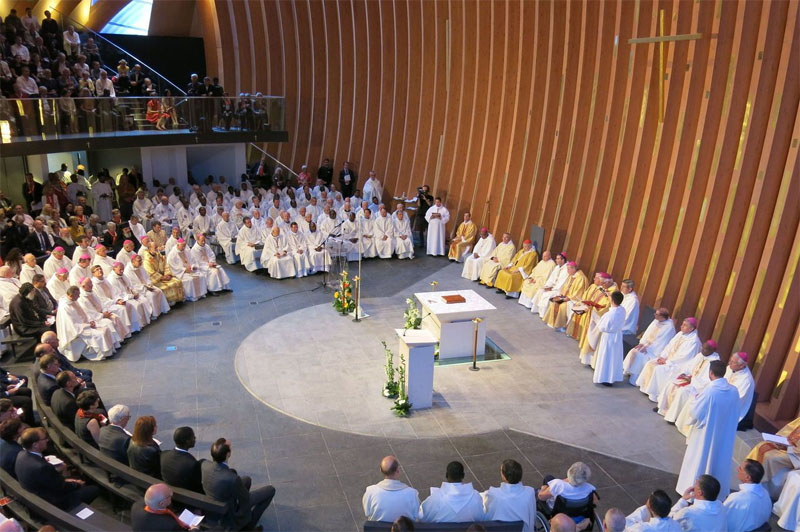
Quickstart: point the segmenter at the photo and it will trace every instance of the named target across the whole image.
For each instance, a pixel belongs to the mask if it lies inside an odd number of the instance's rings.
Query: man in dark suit
[[[326,187],[329,187],[332,181],[333,173],[333,169],[330,163],[330,160],[326,158],[323,160],[322,165],[318,168],[317,175],[317,179],[321,179],[325,184]]]
[[[169,485],[190,490],[199,493],[203,493],[200,463],[189,451],[196,444],[196,437],[191,427],[184,426],[178,428],[174,431],[173,438],[175,446],[173,450],[164,451],[160,455],[162,477]]]
[[[60,370],[57,357],[52,354],[46,354],[41,357],[39,363],[39,374],[37,377],[37,385],[40,394],[46,405],[50,406],[52,396],[58,388],[56,377]]]
[[[9,308],[9,312],[12,324],[16,333],[21,336],[38,338],[45,332],[54,328],[54,326],[49,326],[44,323],[44,319],[37,311],[31,299],[35,290],[32,284],[27,282],[20,285],[19,294],[12,299]]]
[[[169,508],[173,493],[167,484],[159,483],[151,486],[147,489],[143,501],[134,502],[131,508],[131,526],[134,531],[163,532],[179,531],[188,529],[187,524],[180,521],[176,514]]]
[[[75,416],[78,410],[76,398],[80,390],[81,384],[73,372],[63,370],[56,375],[56,382],[59,388],[53,393],[50,404],[51,408],[63,425],[74,431]]]
[[[42,344],[37,345],[34,351],[34,357],[39,357],[51,353],[57,357],[60,369],[72,371],[83,381],[88,383],[92,381],[93,372],[89,369],[78,368],[71,363],[58,349],[60,344],[56,332],[48,331],[42,335],[41,340]],[[43,344],[50,348],[44,347]],[[38,373],[38,368],[35,373]]]
[[[130,444],[131,438],[129,434],[125,431],[125,427],[130,419],[130,411],[128,407],[124,405],[115,405],[108,410],[108,416],[109,424],[101,427],[100,432],[99,449],[106,455],[128,466],[127,450]]]
[[[350,167],[350,161],[345,161],[342,169],[339,174],[339,178],[340,190],[344,199],[352,196],[355,189],[357,178],[356,174]]]
[[[54,246],[54,241],[52,236],[44,230],[44,224],[40,219],[35,219],[33,225],[33,231],[30,232],[24,243],[24,248],[27,252],[31,253],[37,257],[37,262],[40,266],[50,254]]]
[[[211,451],[212,461],[203,461],[201,465],[203,490],[209,496],[218,501],[228,504],[228,513],[224,518],[224,524],[233,527],[237,530],[263,530],[263,527],[257,525],[263,513],[269,505],[275,494],[275,487],[267,485],[250,491],[252,481],[250,477],[240,477],[235,470],[228,467],[227,462],[231,455],[231,442],[221,437],[212,444]]]
[[[46,287],[46,280],[44,275],[38,273],[33,275],[32,283],[34,287],[32,303],[34,308],[42,320],[50,315],[55,316],[57,306],[57,302]]]
[[[27,383],[24,377],[18,377],[10,373],[4,369],[0,367],[0,400],[10,402],[10,409],[6,403],[0,409],[0,417],[8,410],[13,409],[15,416],[18,408],[24,410],[20,416],[27,425],[35,425],[33,411],[32,390],[27,387]]]
[[[63,510],[68,511],[81,503],[91,503],[99,493],[98,487],[86,485],[82,480],[64,478],[59,470],[45,459],[42,454],[48,445],[49,439],[44,428],[28,428],[22,433],[21,441],[24,451],[18,454],[15,466],[15,470],[18,481],[24,489],[42,498]],[[59,466],[63,470],[64,464]]]
[[[11,418],[0,423],[0,467],[16,479],[15,465],[17,455],[24,449],[17,442],[25,426],[20,418]]]
[[[24,175],[25,180],[22,186],[22,192],[26,203],[27,213],[32,211],[31,207],[33,203],[37,203],[41,201],[43,189],[43,185],[35,181],[32,173],[27,173]]]

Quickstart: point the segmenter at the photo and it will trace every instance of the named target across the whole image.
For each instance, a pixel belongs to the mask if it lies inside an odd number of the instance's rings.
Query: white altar
[[[476,318],[484,319],[478,326],[477,355],[485,354],[486,323],[485,319],[495,307],[472,290],[458,290],[417,293],[413,294],[422,306],[422,327],[432,333],[439,340],[439,359],[472,356],[475,324],[471,321]],[[447,303],[442,296],[460,295],[466,300],[462,303]]]

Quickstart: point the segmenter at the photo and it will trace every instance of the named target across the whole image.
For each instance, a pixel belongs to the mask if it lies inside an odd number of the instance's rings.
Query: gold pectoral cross
[[[697,40],[702,38],[703,34],[699,33],[672,35],[665,35],[665,13],[664,9],[659,9],[659,35],[654,37],[642,37],[632,38],[628,40],[628,44],[638,44],[659,43],[659,123],[663,123],[664,115],[664,100],[666,75],[665,72],[665,43],[680,41]]]

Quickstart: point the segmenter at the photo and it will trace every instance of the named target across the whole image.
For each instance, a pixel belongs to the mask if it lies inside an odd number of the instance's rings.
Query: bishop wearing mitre
[[[576,301],[568,301],[566,309],[567,319],[566,334],[571,337],[579,341],[584,327],[590,317],[590,311],[591,307],[583,302],[587,301],[595,303],[604,295],[602,291],[603,277],[601,272],[596,272],[593,279],[593,283],[584,289]]]
[[[471,213],[465,211],[464,216],[464,220],[458,227],[456,233],[452,236],[449,249],[448,257],[450,261],[463,262],[468,256],[477,235],[477,227],[471,219]]]
[[[523,243],[523,248],[517,252],[508,266],[498,272],[495,284],[498,293],[506,292],[506,299],[518,297],[522,287],[523,280],[529,276],[531,272],[538,262],[538,255],[532,244],[531,240],[525,240]]]
[[[504,268],[510,264],[516,250],[515,244],[512,242],[510,233],[504,233],[501,243],[497,245],[494,251],[488,260],[483,264],[480,275],[480,283],[488,287],[492,287],[498,273]]]

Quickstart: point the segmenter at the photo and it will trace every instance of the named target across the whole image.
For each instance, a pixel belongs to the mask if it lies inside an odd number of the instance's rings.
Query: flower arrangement
[[[419,310],[413,298],[406,298],[407,307],[404,313],[404,318],[405,322],[404,327],[406,329],[419,329],[422,321]]]
[[[406,382],[405,359],[401,351],[400,356],[400,363],[397,370],[398,378],[397,384],[398,388],[398,396],[392,408],[396,415],[400,417],[406,417],[409,415],[412,405],[409,401],[406,391]]]
[[[347,271],[343,271],[340,275],[341,277],[339,289],[334,292],[333,297],[334,297],[333,304],[334,308],[343,315],[345,315],[355,309],[355,303],[352,295],[352,291],[348,273]]]
[[[385,352],[386,361],[385,368],[386,377],[387,379],[382,392],[384,397],[393,399],[397,397],[398,393],[398,384],[395,378],[395,369],[393,363],[393,353],[388,347],[385,341],[381,341]]]

